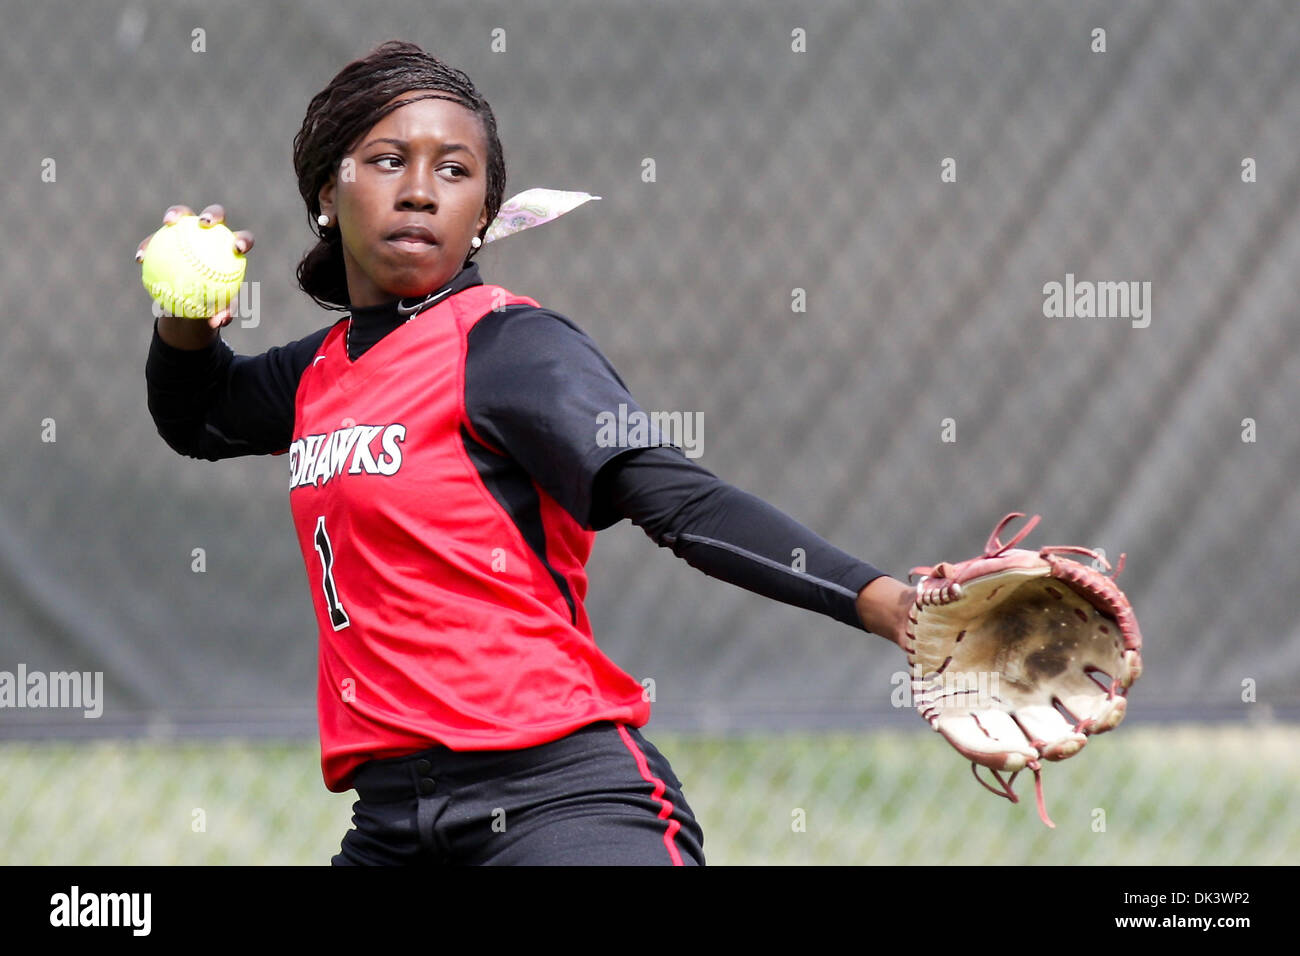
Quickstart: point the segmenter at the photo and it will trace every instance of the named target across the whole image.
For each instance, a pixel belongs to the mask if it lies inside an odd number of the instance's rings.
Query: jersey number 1
[[[325,516],[319,516],[315,532],[314,543],[322,564],[322,586],[333,629],[337,631],[349,626],[350,620],[339,599],[333,575],[333,565],[334,557],[332,547],[325,526]]]

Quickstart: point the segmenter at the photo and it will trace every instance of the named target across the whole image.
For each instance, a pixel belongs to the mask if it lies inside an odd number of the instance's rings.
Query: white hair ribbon
[[[485,234],[485,244],[556,219],[590,200],[599,200],[601,197],[578,191],[565,191],[539,187],[528,189],[505,201]]]

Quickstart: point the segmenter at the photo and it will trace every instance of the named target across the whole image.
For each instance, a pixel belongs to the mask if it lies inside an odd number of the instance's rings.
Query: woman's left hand
[[[867,630],[904,647],[909,610],[915,602],[916,589],[887,576],[882,576],[869,583],[859,594],[856,600],[857,612]]]

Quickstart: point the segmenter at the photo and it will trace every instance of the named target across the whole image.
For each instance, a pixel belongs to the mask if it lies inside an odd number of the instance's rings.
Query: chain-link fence
[[[938,736],[902,732],[714,737],[672,734],[652,735],[682,780],[687,800],[704,830],[706,858],[710,864],[942,864],[1237,865],[1290,864],[1300,857],[1300,830],[1290,823],[1290,805],[1300,779],[1295,757],[1300,734],[1294,727],[1217,725],[1137,726],[1089,744],[1086,757],[1048,766],[1044,773],[1045,804],[1056,828],[1049,831],[1037,818],[1032,780],[1017,780],[1018,806],[983,792]],[[240,741],[156,742],[133,740],[86,743],[0,742],[0,802],[9,816],[0,834],[0,864],[260,864],[325,865],[350,825],[353,794],[327,794],[320,785],[317,752],[312,745]]]
[[[480,255],[485,277],[569,315],[595,338],[644,406],[702,416],[704,465],[890,573],[975,551],[998,516],[1015,509],[1045,515],[1034,543],[1078,543],[1129,554],[1122,582],[1144,627],[1147,669],[1128,719],[1293,717],[1300,702],[1300,605],[1293,599],[1300,391],[1295,262],[1300,251],[1300,18],[1286,2],[1097,3],[544,3],[307,3],[4,2],[0,52],[8,235],[0,275],[10,299],[0,430],[7,450],[0,521],[0,672],[102,672],[102,717],[51,709],[0,708],[0,736],[312,735],[316,637],[280,459],[190,462],[165,448],[144,409],[143,365],[151,314],[131,253],[171,203],[225,202],[231,224],[255,231],[248,297],[225,337],[242,353],[289,341],[332,321],[294,288],[293,269],[310,242],[289,151],[309,99],[347,61],[391,36],[415,40],[468,73],[495,107],[510,169],[508,196],[534,184],[590,191],[603,200]],[[588,606],[599,643],[627,672],[656,682],[653,732],[910,728],[919,719],[890,705],[901,657],[841,625],[705,579],[624,523],[598,538]],[[828,761],[829,788],[856,803],[854,771]],[[1197,764],[1197,783],[1217,793],[1235,786],[1219,765]]]

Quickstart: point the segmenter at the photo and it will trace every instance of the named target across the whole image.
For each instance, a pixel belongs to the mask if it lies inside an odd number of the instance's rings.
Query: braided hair
[[[336,224],[326,228],[319,225],[319,193],[337,171],[344,155],[383,117],[422,96],[390,102],[403,93],[416,90],[438,91],[478,116],[483,125],[488,152],[486,176],[487,224],[494,220],[504,199],[506,168],[493,111],[466,74],[443,63],[412,42],[388,41],[375,48],[368,56],[349,63],[312,100],[293,144],[294,166],[301,196],[306,204],[310,227],[320,239],[298,264],[297,275],[300,288],[326,309],[345,310],[349,307],[341,234]],[[477,250],[471,250],[467,263]]]

